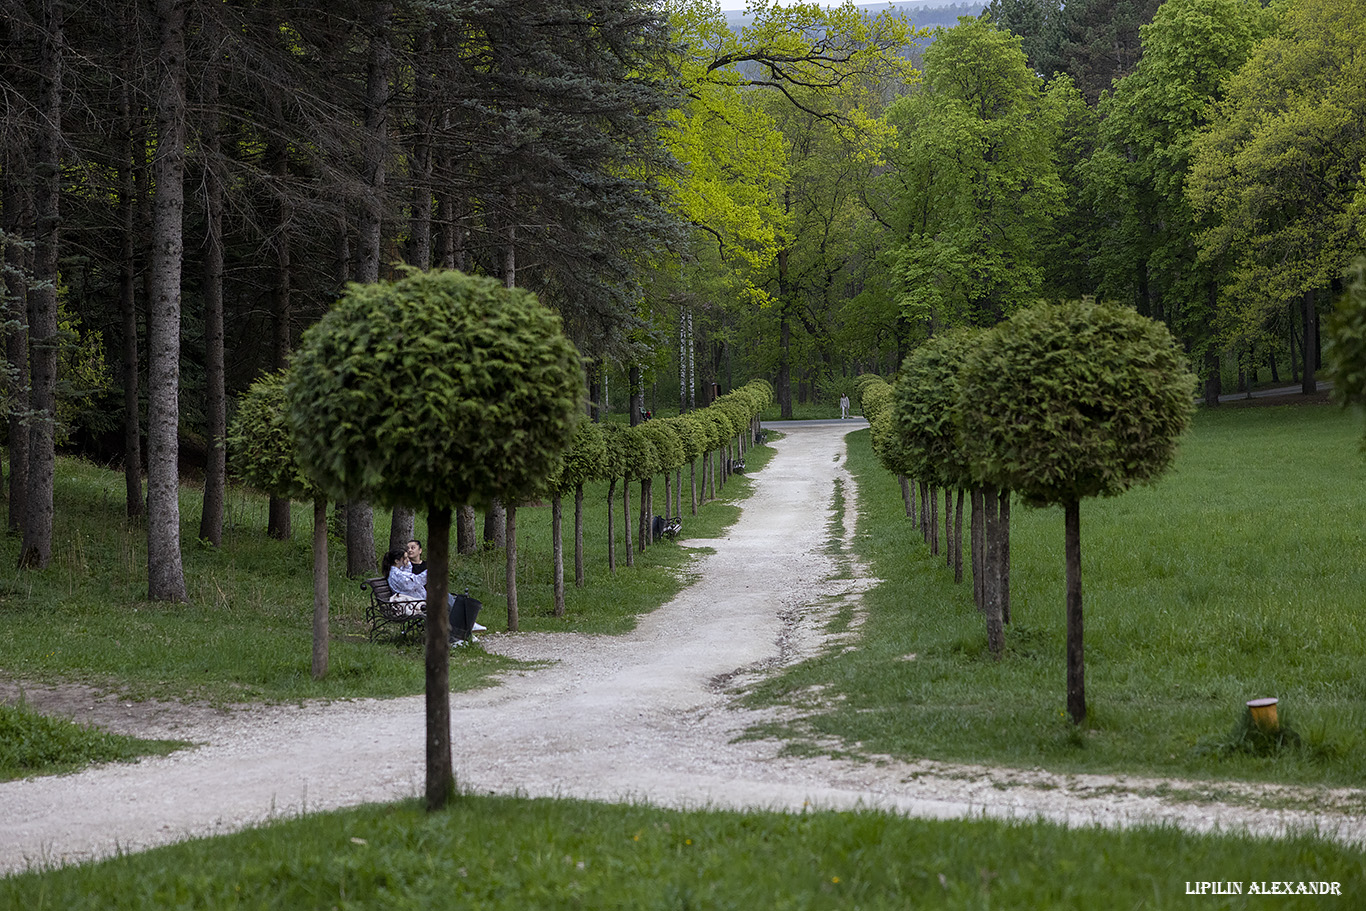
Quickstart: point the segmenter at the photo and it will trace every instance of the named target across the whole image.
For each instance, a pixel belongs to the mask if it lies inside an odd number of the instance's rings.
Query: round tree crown
[[[1179,348],[1166,327],[1127,308],[1084,301],[1041,305],[1020,311],[990,332],[969,352],[960,376],[959,416],[975,479],[1018,491],[1028,503],[1073,503],[1085,497],[1114,495],[1160,475],[1173,460],[1177,441],[1188,425],[1194,408],[1195,381]]]
[[[583,394],[579,352],[562,334],[560,319],[525,291],[507,288],[495,280],[449,271],[409,272],[398,280],[351,286],[333,309],[304,333],[286,384],[290,423],[301,465],[330,495],[366,497],[382,505],[435,506],[481,505],[496,497],[514,501],[535,492],[555,471],[575,427]]]

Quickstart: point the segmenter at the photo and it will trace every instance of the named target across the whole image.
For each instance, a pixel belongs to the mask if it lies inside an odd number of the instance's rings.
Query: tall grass
[[[421,643],[371,642],[362,616],[367,599],[357,580],[346,578],[343,547],[334,539],[330,544],[330,668],[325,680],[315,681],[310,676],[312,596],[312,504],[294,506],[291,537],[283,542],[267,537],[268,501],[260,494],[237,486],[229,489],[222,548],[197,541],[202,493],[187,485],[181,491],[182,551],[189,602],[182,604],[147,601],[145,528],[124,518],[122,476],[82,461],[62,457],[57,464],[53,561],[46,571],[15,570],[19,540],[0,536],[0,655],[0,673],[32,682],[82,681],[136,698],[153,696],[227,702],[406,695],[421,692],[424,684]],[[609,574],[606,556],[606,484],[588,486],[585,501],[585,588],[573,586],[572,499],[565,506],[567,616],[553,618],[550,519],[548,504],[519,510],[518,577],[521,629],[622,632],[685,585],[694,551],[673,542],[656,543],[624,567],[620,486],[615,500],[618,570]],[[467,589],[485,604],[479,619],[493,631],[507,629],[503,551],[483,551],[452,560],[452,590]],[[735,475],[697,517],[690,515],[684,471],[684,540],[715,535],[734,520],[751,482]],[[473,647],[452,653],[452,689],[483,685],[510,662]],[[377,554],[387,549],[390,514],[375,510]],[[772,450],[760,446],[749,456],[751,471],[763,464]],[[419,515],[416,535],[425,539],[425,517]],[[663,483],[656,479],[656,501],[661,512]]]
[[[1366,777],[1366,502],[1366,467],[1357,450],[1358,425],[1351,416],[1323,406],[1201,412],[1168,477],[1113,499],[1085,501],[1081,510],[1088,722],[1078,730],[1065,717],[1063,518],[1059,509],[1012,510],[1012,616],[1004,661],[990,660],[982,620],[972,605],[970,579],[956,586],[942,559],[931,557],[903,510],[896,481],[877,465],[865,431],[850,436],[850,465],[858,480],[857,552],[882,582],[863,599],[868,613],[861,648],[812,660],[759,690],[760,700],[788,701],[819,685],[833,709],[810,713],[798,730],[836,737],[867,752],[1059,769],[1359,785]],[[1300,746],[1263,757],[1207,748],[1238,722],[1247,699],[1275,695],[1301,735]]]

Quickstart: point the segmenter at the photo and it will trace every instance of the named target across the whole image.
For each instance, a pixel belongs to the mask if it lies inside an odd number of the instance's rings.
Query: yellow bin
[[[1251,700],[1246,703],[1250,711],[1253,722],[1262,732],[1273,733],[1279,729],[1277,714],[1277,698],[1271,697]]]

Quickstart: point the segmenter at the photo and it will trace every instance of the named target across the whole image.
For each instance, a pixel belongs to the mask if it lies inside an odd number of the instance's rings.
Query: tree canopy
[[[367,496],[379,504],[452,508],[466,504],[485,504],[495,498],[511,500],[535,493],[556,470],[578,419],[583,393],[579,354],[562,333],[559,319],[527,292],[505,287],[495,280],[451,271],[412,272],[399,279],[367,285],[352,284],[333,310],[305,333],[286,382],[290,421],[301,461],[317,484],[335,496]]]

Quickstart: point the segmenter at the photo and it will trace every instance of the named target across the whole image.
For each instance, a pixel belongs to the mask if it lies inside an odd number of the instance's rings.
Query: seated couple
[[[426,601],[427,568],[425,562],[421,560],[421,544],[415,540],[408,542],[406,551],[389,551],[383,559],[381,569],[392,591],[391,601],[407,603],[405,612],[424,613],[425,603],[420,606],[412,602]],[[471,641],[477,641],[472,633],[486,630],[484,626],[474,621],[480,606],[479,602],[467,596],[447,595],[448,603],[451,645],[462,644],[467,635]],[[414,566],[421,568],[414,572]]]

